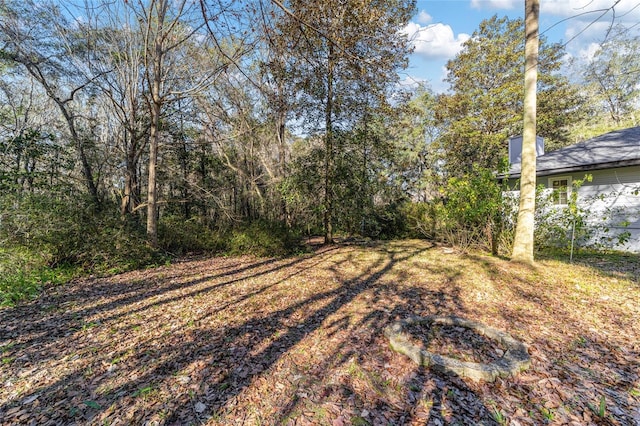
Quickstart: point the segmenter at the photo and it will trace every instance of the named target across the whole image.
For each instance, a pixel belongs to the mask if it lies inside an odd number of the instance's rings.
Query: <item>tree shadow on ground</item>
[[[389,309],[372,311],[353,326],[347,338],[342,338],[340,344],[316,368],[326,373],[325,381],[319,381],[317,377],[311,376],[298,384],[298,389],[305,389],[301,398],[299,392],[280,411],[277,418],[283,425],[290,419],[299,419],[308,407],[307,398],[319,395],[331,406],[331,400],[341,400],[343,405],[337,418],[337,424],[427,424],[432,425],[455,424],[497,425],[493,412],[463,380],[455,376],[445,375],[417,365],[404,356],[392,351],[381,331],[396,318],[412,315],[406,308],[405,303],[399,303]],[[430,295],[439,300],[440,311],[451,309],[460,314],[461,306],[457,306],[456,299],[442,293]],[[408,303],[415,300],[413,292],[404,300]],[[386,291],[396,292],[393,286],[384,286]],[[361,330],[377,330],[376,332],[363,334]],[[344,325],[349,322],[343,318],[339,321]]]
[[[625,303],[637,303],[635,299],[629,302],[630,295],[605,293],[608,287],[601,276],[611,276],[615,269],[605,260],[600,264],[584,259],[575,267],[592,269],[597,273],[591,277],[576,273],[576,282],[558,282],[553,275],[547,274],[542,264],[532,267],[498,262],[489,257],[468,255],[477,265],[481,265],[487,275],[497,281],[505,281],[505,299],[510,302],[500,304],[498,311],[504,322],[509,323],[529,346],[533,362],[530,374],[538,377],[531,383],[518,383],[506,389],[514,395],[524,394],[531,395],[523,404],[523,409],[549,417],[555,415],[558,422],[566,422],[632,424],[640,418],[630,394],[640,381],[640,374],[636,366],[640,360],[640,345],[624,336],[627,332],[632,336],[638,320],[630,315]],[[599,402],[603,397],[607,405],[606,416],[600,419],[597,414]],[[625,275],[631,282],[638,282]]]
[[[407,245],[392,250],[371,248],[373,254],[349,247],[322,247],[312,256],[280,260],[222,259],[211,265],[205,261],[84,282],[56,290],[31,303],[0,312],[2,356],[9,360],[0,367],[4,387],[0,409],[0,423],[68,424],[108,422],[182,424],[205,422],[242,422],[284,420],[298,414],[304,397],[295,392],[306,379],[315,393],[314,408],[333,403],[342,417],[347,406],[353,416],[361,416],[371,400],[371,416],[380,415],[396,425],[420,420],[417,407],[424,407],[430,414],[423,420],[448,418],[442,404],[450,389],[478,402],[477,419],[490,419],[489,411],[461,380],[452,388],[449,381],[414,366],[388,349],[381,330],[392,320],[412,314],[459,314],[465,310],[459,299],[455,269],[434,266],[449,277],[439,290],[397,282],[403,264],[430,248]],[[325,381],[323,370],[337,372],[347,369],[347,378],[370,377],[371,390],[359,389],[362,380]],[[396,402],[397,396],[385,396],[385,386],[393,383],[406,400]],[[403,374],[378,381],[381,368]],[[318,355],[306,353],[310,340],[317,342]],[[251,399],[267,395],[273,406]],[[366,298],[367,303],[360,303],[350,311],[354,301]],[[337,340],[325,348],[324,341]],[[304,363],[294,364],[300,356]]]
[[[584,266],[611,278],[618,279],[626,279],[640,285],[640,255],[636,253],[620,252],[599,252],[592,250],[579,250],[577,249],[573,255],[573,260],[570,260],[570,253],[566,251],[562,252],[540,253],[538,256],[539,260],[553,260],[565,263],[569,266]]]

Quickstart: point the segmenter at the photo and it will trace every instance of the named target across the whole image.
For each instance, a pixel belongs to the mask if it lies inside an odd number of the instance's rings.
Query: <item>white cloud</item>
[[[469,34],[461,33],[455,36],[451,26],[440,23],[424,26],[411,22],[405,27],[404,31],[415,48],[414,52],[417,54],[427,58],[452,58],[461,50],[462,44],[470,38]]]
[[[567,52],[570,57],[586,59],[591,58],[598,44],[603,41],[608,31],[614,26],[619,25],[629,28],[634,28],[635,35],[640,28],[637,24],[640,20],[640,3],[636,0],[583,0],[546,0],[541,2],[540,16],[545,22],[541,27],[541,31],[547,31],[552,29],[554,25],[559,24],[559,28],[564,28],[562,40],[566,45]]]
[[[446,79],[449,75],[449,71],[446,66],[442,66],[441,69],[441,73],[438,81],[432,83],[433,89],[435,93],[442,93],[446,92],[449,88],[450,87],[449,83],[445,81]]]
[[[421,85],[428,84],[428,80],[419,77],[408,75],[406,77],[398,82],[398,86],[403,89],[415,89]]]
[[[471,0],[471,7],[475,9],[513,9],[517,7],[523,7],[523,3],[522,0]]]
[[[595,53],[599,50],[600,46],[598,43],[591,43],[582,49],[578,52],[578,57],[589,61],[592,60],[595,55]]]
[[[565,37],[564,42],[568,42],[571,40],[579,38],[582,43],[597,41],[601,41],[610,27],[610,22],[589,22],[577,21],[569,25],[567,25],[564,36]]]
[[[427,24],[431,23],[433,19],[431,15],[429,15],[426,11],[422,10],[421,10],[418,15],[416,19],[417,22],[421,24]]]
[[[593,20],[609,9],[615,4],[615,15],[621,19],[635,20],[640,15],[640,11],[637,0],[621,0],[617,2],[614,0],[546,0],[541,2],[541,14],[556,15],[566,17],[575,17],[581,14],[588,13],[579,17],[582,20]]]
[[[640,6],[637,0],[621,0],[617,2],[613,0],[548,0],[541,3],[541,16],[555,16],[566,19],[566,29],[565,33],[566,41],[578,36],[584,39],[591,38],[601,38],[611,25],[621,25],[636,26],[640,18]]]

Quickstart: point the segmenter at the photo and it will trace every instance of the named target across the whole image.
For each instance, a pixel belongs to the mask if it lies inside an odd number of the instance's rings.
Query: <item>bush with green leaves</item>
[[[172,255],[183,255],[187,253],[213,253],[226,251],[227,247],[223,232],[214,230],[207,226],[197,219],[185,219],[179,215],[169,215],[167,216],[162,216],[159,221],[159,247],[165,251]]]
[[[450,178],[444,190],[440,206],[433,206],[431,216],[437,238],[462,248],[477,247],[489,249],[497,255],[499,239],[503,229],[503,218],[509,215],[509,204],[503,202],[503,195],[504,189],[497,180],[493,172],[489,170],[476,168],[474,172],[461,178]]]
[[[133,221],[122,221],[115,213],[117,207],[97,211],[93,204],[71,194],[61,194],[45,195],[37,193],[25,193],[18,195],[6,195],[0,198],[0,241],[2,249],[0,256],[0,297],[4,303],[11,303],[37,293],[43,284],[63,282],[74,274],[87,273],[111,273],[138,268],[163,261],[164,255],[148,246],[143,228]]]
[[[226,251],[231,254],[249,254],[261,257],[279,257],[289,255],[303,251],[300,237],[282,224],[263,221],[254,221],[242,225],[230,231],[226,244],[227,248]]]
[[[51,268],[43,264],[41,260],[31,252],[23,248],[15,247],[2,247],[0,251],[0,306],[11,306],[22,300],[28,299],[38,296],[44,285],[53,284],[61,284],[67,281],[77,274],[77,270],[72,267],[65,267]]]
[[[64,265],[74,265],[89,270],[129,269],[139,267],[156,261],[158,253],[148,248],[142,227],[134,222],[124,222],[106,206],[100,211],[96,211],[94,205],[84,200],[71,197],[32,194],[11,199],[7,197],[3,198],[0,213],[0,219],[3,224],[0,239],[8,246],[23,247],[41,258],[43,264],[53,267]]]
[[[505,188],[497,181],[493,172],[489,170],[476,168],[473,173],[460,177],[450,178],[441,190],[441,196],[428,202],[414,203],[407,202],[401,208],[405,236],[426,238],[444,242],[465,250],[473,247],[477,248],[488,249],[496,254],[504,239],[503,234],[508,225],[505,220],[511,213],[511,203],[505,202],[503,195]]]
[[[419,238],[436,239],[437,218],[441,215],[436,211],[441,205],[440,203],[418,202],[406,202],[401,207],[402,213],[405,219],[406,227],[406,236],[413,238]]]

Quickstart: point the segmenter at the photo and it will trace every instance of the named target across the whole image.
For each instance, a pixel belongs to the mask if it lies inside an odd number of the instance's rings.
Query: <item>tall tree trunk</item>
[[[160,119],[160,104],[154,101],[152,106],[150,136],[148,176],[147,203],[147,221],[146,228],[148,243],[154,248],[158,246],[158,222],[157,199],[157,171],[156,171],[158,155],[158,146]]]
[[[139,155],[139,138],[134,127],[131,126],[126,128],[123,140],[123,147],[125,154],[125,165],[124,190],[120,204],[120,212],[123,220],[127,217],[133,215],[137,208],[140,198],[138,163]]]
[[[324,244],[333,244],[333,232],[332,228],[333,212],[333,200],[332,187],[333,183],[332,174],[334,156],[333,141],[332,116],[333,112],[333,81],[334,61],[335,61],[333,44],[329,41],[328,65],[327,80],[327,95],[325,113],[325,159],[324,170],[325,174],[324,179],[324,215],[323,219],[324,231]]]
[[[536,94],[538,50],[539,0],[525,0],[525,79],[524,110],[524,126],[521,161],[520,198],[519,210],[511,260],[530,264],[534,263],[533,251],[534,247],[534,224],[535,202],[536,172]]]
[[[368,129],[368,124],[369,116],[367,111],[364,117],[364,127],[362,141],[362,165],[361,176],[360,193],[358,197],[358,211],[360,214],[360,234],[364,237],[365,229],[365,222],[366,220],[365,207],[367,195],[367,170],[368,164],[367,162],[368,158],[367,151]]]
[[[147,225],[146,227],[148,243],[153,247],[158,247],[158,219],[157,196],[157,173],[158,149],[160,133],[161,116],[163,103],[162,92],[163,65],[164,47],[164,21],[167,13],[168,5],[168,0],[158,0],[156,5],[157,19],[153,49],[151,53],[153,61],[151,88],[151,115],[149,149],[148,185],[147,216]]]

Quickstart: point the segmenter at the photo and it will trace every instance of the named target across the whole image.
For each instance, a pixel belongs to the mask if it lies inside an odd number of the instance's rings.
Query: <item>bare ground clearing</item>
[[[318,424],[322,425],[445,424],[640,424],[640,261],[631,255],[618,268],[604,257],[578,266],[545,259],[532,269],[487,256],[457,254],[422,241],[403,241],[362,246],[357,244],[318,248],[310,255],[288,259],[220,258],[182,261],[174,265],[102,278],[85,279],[47,290],[39,299],[0,311],[0,424],[248,424]],[[383,333],[385,325],[410,315],[457,315],[499,328],[529,345],[533,366],[519,376],[487,384],[439,374],[416,366],[410,359],[391,350]],[[448,354],[474,350],[472,341],[458,346],[449,338],[445,348]]]

